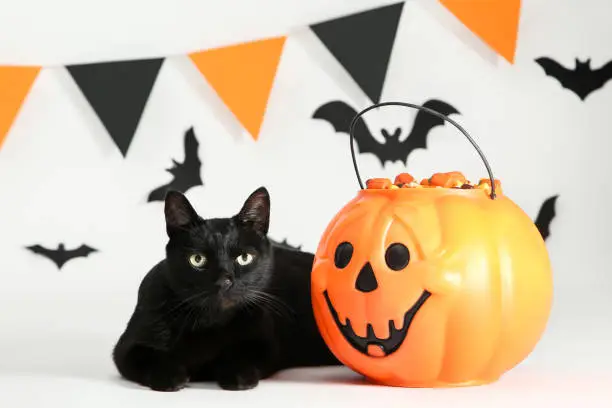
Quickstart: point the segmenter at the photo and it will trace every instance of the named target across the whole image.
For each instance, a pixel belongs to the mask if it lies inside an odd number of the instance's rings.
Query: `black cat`
[[[310,301],[310,275],[314,255],[272,245],[267,237],[270,207],[268,191],[262,187],[251,194],[238,214],[230,218],[201,219],[183,194],[171,191],[165,197],[166,228],[169,239],[166,248],[166,257],[147,274],[140,285],[136,307],[113,352],[114,364],[124,378],[159,391],[177,391],[191,381],[215,381],[225,390],[243,390],[255,387],[259,381],[283,369],[300,366],[340,365],[325,345],[316,327]]]

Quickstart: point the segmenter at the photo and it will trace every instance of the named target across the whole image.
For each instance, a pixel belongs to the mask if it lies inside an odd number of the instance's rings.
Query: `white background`
[[[359,109],[370,104],[304,25],[393,2],[369,0],[152,1],[2,0],[0,18],[0,64],[44,64],[0,152],[0,405],[14,407],[60,406],[207,406],[214,405],[299,406],[448,406],[485,406],[520,405],[609,406],[612,357],[612,277],[609,260],[612,229],[610,173],[612,82],[583,101],[544,73],[533,59],[547,55],[570,67],[574,58],[591,58],[595,68],[612,59],[611,6],[607,0],[560,1],[524,0],[515,65],[496,57],[432,1],[412,0],[405,5],[382,99],[422,103],[431,98],[443,99],[462,113],[453,117],[471,132],[486,153],[507,194],[534,219],[542,202],[551,195],[560,194],[548,244],[554,270],[555,300],[548,330],[531,357],[492,386],[455,390],[409,390],[351,384],[348,370],[287,372],[246,393],[229,393],[201,385],[175,394],[159,394],[118,381],[109,355],[133,308],[139,280],[162,255],[165,242],[162,203],[145,203],[149,191],[167,181],[172,158],[183,160],[183,133],[193,125],[200,145],[204,186],[191,189],[187,195],[204,217],[234,215],[250,191],[265,184],[272,197],[271,236],[313,251],[327,222],[357,191],[346,134],[335,134],[328,123],[310,118],[321,104],[340,98]],[[238,125],[183,53],[190,51],[289,33],[258,143],[253,141]],[[177,54],[164,63],[127,157],[123,158],[61,64]],[[446,126],[431,131],[427,150],[417,150],[409,157],[409,171],[420,178],[437,171],[461,170],[473,180],[485,175],[484,167],[459,133]],[[63,240],[69,249],[85,242],[101,252],[70,262],[60,271],[48,260],[30,254],[23,246],[39,243],[51,248]],[[367,117],[373,130],[388,122],[409,130],[415,112],[390,108]],[[399,162],[382,168],[375,156],[359,155],[362,175],[392,177],[403,169]]]

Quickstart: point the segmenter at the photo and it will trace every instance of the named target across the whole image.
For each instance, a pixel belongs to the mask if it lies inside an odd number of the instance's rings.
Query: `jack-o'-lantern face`
[[[323,292],[328,308],[338,328],[348,343],[359,352],[374,357],[380,357],[389,355],[398,350],[406,337],[411,324],[416,314],[431,294],[428,290],[423,289],[415,301],[410,305],[405,305],[405,301],[401,302],[402,306],[397,310],[387,309],[388,319],[383,317],[381,321],[367,321],[364,334],[362,321],[352,321],[348,315],[345,319],[341,319],[330,298],[328,290]],[[408,245],[401,242],[392,242],[382,251],[374,251],[370,259],[352,262],[355,249],[351,242],[343,241],[336,246],[334,257],[334,265],[339,272],[351,266],[358,271],[354,284],[355,295],[366,294],[372,294],[376,291],[384,293],[386,285],[398,285],[406,288],[410,287],[409,267],[411,255]],[[375,274],[372,264],[376,265],[377,271]],[[420,289],[418,284],[413,284],[415,288]],[[374,256],[382,258],[374,260]],[[355,254],[357,259],[362,258]],[[411,302],[408,297],[406,301]]]
[[[432,294],[431,276],[426,275],[431,266],[426,262],[441,237],[431,227],[417,221],[426,217],[431,208],[397,204],[383,197],[368,196],[367,200],[356,202],[353,209],[329,235],[325,254],[320,254],[312,276],[314,280],[322,263],[326,265],[325,287],[321,288],[326,307],[343,339],[355,350],[369,358],[389,357],[399,350],[409,335],[413,322]]]
[[[409,188],[389,188],[388,183],[371,183],[340,211],[330,223],[322,238],[316,254],[311,278],[312,304],[319,329],[327,345],[341,362],[376,382],[406,386],[435,386],[490,382],[522,360],[536,344],[545,326],[550,308],[552,290],[550,264],[542,239],[529,217],[497,189],[499,197],[491,201],[488,188],[455,186],[432,188],[424,181]]]

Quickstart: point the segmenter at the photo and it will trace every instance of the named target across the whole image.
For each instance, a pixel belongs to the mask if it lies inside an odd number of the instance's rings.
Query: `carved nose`
[[[362,268],[360,272],[356,281],[356,289],[364,293],[371,292],[378,288],[378,284],[372,268],[368,261]]]

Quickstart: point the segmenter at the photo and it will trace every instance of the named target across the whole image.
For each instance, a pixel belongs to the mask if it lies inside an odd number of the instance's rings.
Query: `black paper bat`
[[[413,150],[420,148],[426,148],[427,137],[432,128],[445,124],[445,121],[424,111],[418,111],[409,135],[404,141],[400,141],[401,128],[396,128],[392,135],[384,128],[381,132],[386,142],[382,144],[374,139],[370,130],[361,118],[355,125],[355,141],[359,148],[359,153],[371,153],[377,156],[383,166],[387,161],[394,162],[399,160],[406,164],[408,157]],[[313,118],[327,120],[333,127],[336,132],[349,134],[350,123],[358,112],[346,103],[341,101],[332,101],[321,106],[313,113]],[[460,113],[454,107],[443,101],[432,99],[422,105],[445,115],[456,114]]]
[[[546,240],[550,234],[550,225],[552,221],[556,215],[556,201],[559,195],[554,195],[545,200],[540,209],[536,219],[535,224],[538,229],[544,240]]]
[[[580,62],[576,57],[575,62],[575,69],[570,69],[566,68],[551,58],[545,57],[540,57],[535,60],[544,70],[545,74],[554,78],[560,82],[561,86],[575,93],[581,100],[585,100],[587,96],[596,90],[603,87],[612,77],[612,60],[598,69],[593,70],[590,65],[590,58],[584,62]]]
[[[173,177],[169,183],[157,188],[150,193],[147,202],[158,201],[164,201],[167,190],[176,190],[184,193],[191,188],[203,184],[200,173],[201,169],[201,162],[198,156],[198,149],[199,145],[192,127],[185,134],[184,142],[185,158],[182,164],[173,159],[173,167],[166,169]]]
[[[57,265],[58,269],[61,269],[64,264],[75,258],[82,257],[86,257],[90,254],[98,251],[84,244],[77,248],[72,250],[66,250],[64,244],[60,243],[57,249],[48,249],[40,245],[36,245],[25,247],[32,252],[43,256],[49,259]]]
[[[292,250],[300,251],[302,249],[302,245],[298,246],[297,247],[289,244],[285,238],[281,243],[272,239],[269,240],[274,244],[272,245],[274,245],[286,248]]]

